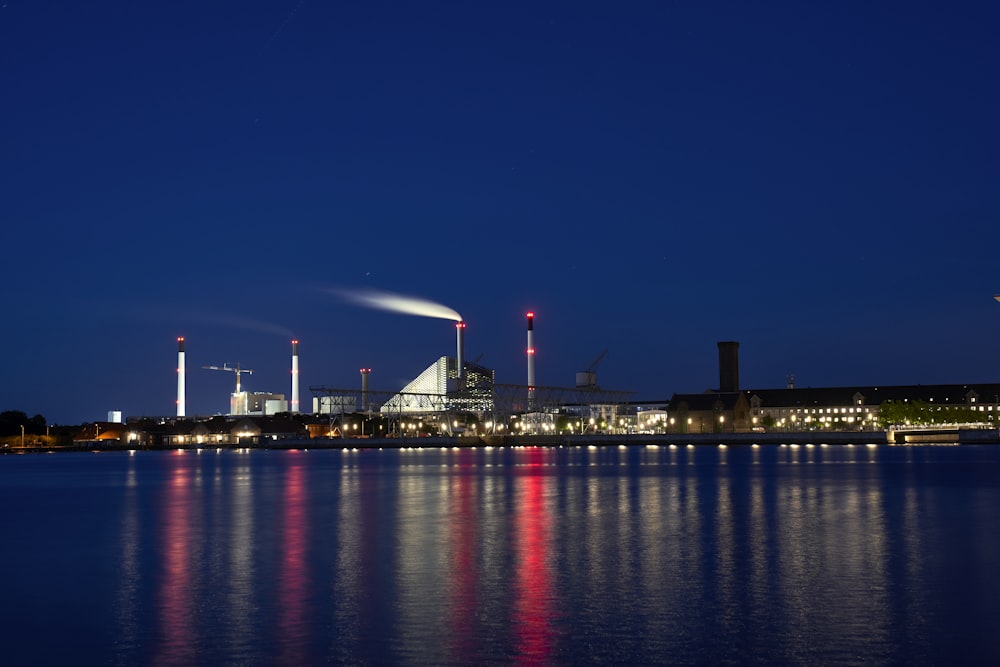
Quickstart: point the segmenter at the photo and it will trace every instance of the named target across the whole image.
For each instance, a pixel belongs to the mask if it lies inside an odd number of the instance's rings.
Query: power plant
[[[757,433],[775,430],[871,431],[877,429],[883,406],[926,403],[953,422],[977,424],[1000,413],[1000,400],[987,401],[1000,395],[1000,385],[853,386],[797,389],[791,375],[784,389],[740,389],[738,341],[718,341],[718,388],[695,393],[674,393],[669,400],[631,403],[632,392],[601,389],[595,371],[609,351],[605,349],[582,371],[577,371],[574,389],[536,384],[535,312],[526,312],[526,385],[496,384],[494,370],[465,358],[466,321],[453,310],[418,300],[399,306],[387,295],[379,293],[367,296],[389,310],[455,321],[455,356],[441,356],[398,391],[381,391],[369,387],[372,368],[362,367],[360,389],[315,385],[308,387],[312,393],[311,435],[345,434],[348,428],[367,437],[403,433],[402,429],[430,423],[432,432],[453,436],[483,426],[490,435],[517,429],[518,434],[572,433],[661,434]],[[291,340],[291,403],[281,394],[243,391],[240,374],[254,372],[239,365],[204,366],[203,368],[235,373],[236,387],[231,395],[229,415],[236,417],[299,413],[299,340]],[[186,417],[186,339],[178,336],[176,417]],[[318,416],[328,416],[328,429],[312,433]],[[889,433],[904,431],[898,424]]]
[[[373,292],[364,294],[365,305],[428,317],[453,320],[455,328],[455,356],[441,356],[397,391],[379,391],[369,387],[372,368],[361,368],[361,389],[315,385],[308,387],[312,394],[311,414],[328,416],[331,427],[344,422],[347,416],[364,413],[368,418],[397,419],[420,416],[441,425],[441,432],[452,432],[470,419],[499,425],[514,415],[521,415],[521,429],[542,430],[555,427],[555,414],[566,409],[584,411],[597,404],[601,416],[614,414],[614,405],[623,403],[632,392],[600,390],[594,380],[580,386],[579,376],[576,388],[540,386],[536,382],[535,311],[526,312],[527,335],[526,348],[527,376],[525,385],[497,384],[494,370],[478,363],[482,355],[473,361],[467,360],[465,352],[466,321],[455,311],[423,300]],[[204,369],[234,373],[235,389],[230,395],[228,417],[265,416],[281,413],[297,414],[301,412],[299,339],[291,340],[290,401],[286,401],[283,393],[249,392],[242,386],[241,375],[254,375],[254,370],[238,364],[204,365]],[[177,418],[184,418],[188,411],[185,400],[185,339],[178,338],[178,359]]]

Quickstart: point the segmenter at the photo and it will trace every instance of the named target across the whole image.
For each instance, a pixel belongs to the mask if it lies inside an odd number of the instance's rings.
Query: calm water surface
[[[422,450],[83,453],[0,457],[0,648],[3,664],[399,664],[426,665],[514,664],[995,664],[1000,656],[1000,446],[886,447],[643,447]]]

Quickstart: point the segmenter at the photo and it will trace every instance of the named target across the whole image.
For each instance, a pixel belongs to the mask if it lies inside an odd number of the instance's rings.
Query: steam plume
[[[461,315],[451,308],[423,298],[398,294],[372,289],[357,290],[335,289],[328,290],[345,300],[361,306],[417,316],[443,319],[457,321],[462,321]]]
[[[294,338],[295,334],[287,327],[271,322],[216,312],[206,312],[187,308],[163,306],[141,308],[137,311],[139,315],[151,320],[192,323],[201,323],[256,332],[290,338]]]
[[[286,327],[271,322],[236,316],[200,314],[196,314],[192,319],[211,324],[228,327],[287,337],[295,337],[294,332]]]

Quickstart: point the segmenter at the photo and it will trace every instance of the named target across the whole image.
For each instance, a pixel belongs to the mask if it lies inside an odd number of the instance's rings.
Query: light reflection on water
[[[5,600],[49,595],[48,604],[87,608],[106,622],[87,639],[91,661],[125,664],[262,663],[529,664],[626,663],[933,663],[987,660],[1000,646],[994,627],[1000,619],[1000,575],[993,562],[1000,540],[994,517],[1000,506],[1000,449],[983,447],[664,447],[423,449],[372,451],[141,452],[117,456],[0,457],[0,501],[18,498],[19,514],[5,516],[0,568],[21,574],[4,583]],[[10,664],[77,661],[81,657],[64,644],[40,641],[56,625],[7,609],[0,620],[11,631]],[[36,555],[66,549],[69,536],[95,536],[63,570],[43,569]]]
[[[162,559],[162,575],[156,578],[159,582],[158,590],[159,634],[153,661],[159,664],[190,664],[196,661],[195,640],[194,596],[200,588],[195,580],[200,571],[197,566],[202,544],[194,539],[200,523],[203,504],[196,502],[201,492],[196,474],[200,469],[181,465],[181,454],[170,454],[170,478],[162,490],[161,506],[163,511],[161,543]]]
[[[306,497],[307,492],[302,457],[296,455],[287,468],[284,489],[284,500],[282,509],[281,564],[279,573],[278,618],[277,629],[281,648],[279,659],[282,664],[303,664],[308,659],[307,642],[309,627],[307,620],[310,615],[309,603],[311,599],[310,583],[307,570],[308,524]]]

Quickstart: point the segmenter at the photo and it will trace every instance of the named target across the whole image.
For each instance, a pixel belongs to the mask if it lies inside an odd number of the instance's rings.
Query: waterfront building
[[[652,432],[685,433],[834,430],[839,431],[877,431],[886,428],[880,419],[885,405],[910,406],[901,413],[916,423],[1000,426],[1000,384],[955,384],[945,385],[859,386],[814,388],[748,389],[737,392],[708,391],[696,394],[675,394],[667,404],[665,417],[652,410],[639,423],[650,425],[643,429]],[[900,421],[899,426],[911,425]]]
[[[234,420],[223,420],[215,419],[199,422],[178,422],[163,437],[163,444],[167,446],[186,446],[259,445],[271,440],[306,437],[309,430],[299,421],[294,419],[252,416],[249,416]]]
[[[737,391],[713,392],[690,394],[674,394],[666,408],[666,418],[667,432],[676,433],[717,433],[749,431],[751,423],[750,408],[744,393]]]
[[[871,431],[880,429],[879,418],[882,406],[890,403],[899,404],[922,405],[923,421],[938,423],[962,423],[993,424],[1000,421],[1000,384],[948,384],[940,385],[863,386],[822,388],[753,389],[743,391],[748,401],[753,426],[770,429],[797,430],[814,430],[818,429]]]

